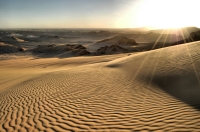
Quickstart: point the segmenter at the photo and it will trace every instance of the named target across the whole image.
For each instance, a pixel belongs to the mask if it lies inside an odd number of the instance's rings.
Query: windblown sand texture
[[[92,57],[79,57],[64,59],[28,59],[8,60],[0,61],[0,132],[13,131],[107,131],[161,131],[194,131],[198,132],[200,129],[200,83],[199,75],[200,71],[200,41],[192,43],[135,54],[129,56],[119,55]]]

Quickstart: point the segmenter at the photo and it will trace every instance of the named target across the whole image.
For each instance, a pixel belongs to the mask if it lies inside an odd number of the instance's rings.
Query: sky
[[[200,18],[198,14],[200,10],[198,6],[200,4],[200,0],[0,0],[0,28],[131,28],[142,27],[169,28],[189,26],[195,26],[200,27]]]

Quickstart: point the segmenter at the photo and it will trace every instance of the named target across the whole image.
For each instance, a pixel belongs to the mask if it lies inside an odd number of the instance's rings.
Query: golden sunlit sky
[[[195,26],[200,27],[200,18],[198,14],[200,10],[199,6],[200,4],[200,0],[0,0],[0,28],[132,28],[141,27],[164,28],[176,28],[188,26]]]

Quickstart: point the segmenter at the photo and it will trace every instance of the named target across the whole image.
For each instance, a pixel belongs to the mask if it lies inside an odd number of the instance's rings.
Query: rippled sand
[[[47,58],[49,59],[29,59],[29,58],[13,60],[0,60],[0,131],[94,131],[157,131],[161,130],[166,131],[200,131],[200,82],[199,78],[200,68],[200,42],[196,42],[187,44],[140,53],[127,56],[127,54],[95,57],[79,57],[63,59]]]

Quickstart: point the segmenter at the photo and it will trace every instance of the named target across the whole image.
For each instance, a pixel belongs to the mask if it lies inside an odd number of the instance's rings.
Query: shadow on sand
[[[195,74],[188,74],[186,75],[157,75],[153,77],[152,84],[156,85],[162,89],[162,90],[171,95],[177,99],[184,102],[200,111],[200,84]]]

